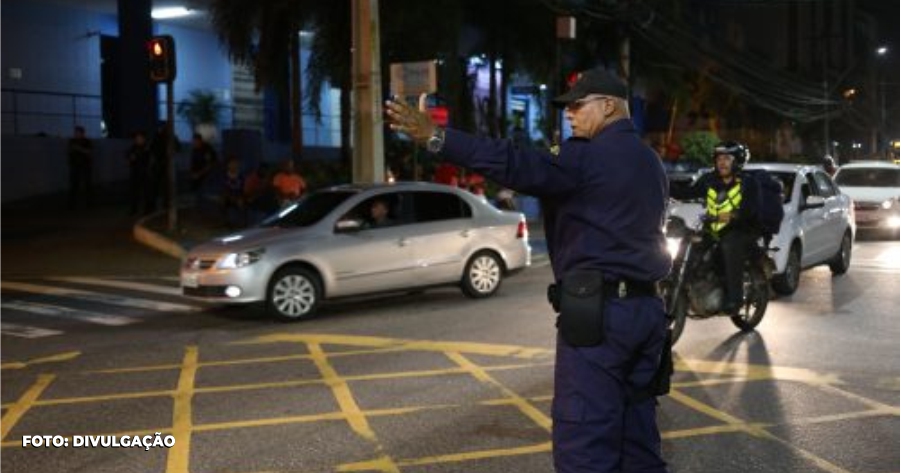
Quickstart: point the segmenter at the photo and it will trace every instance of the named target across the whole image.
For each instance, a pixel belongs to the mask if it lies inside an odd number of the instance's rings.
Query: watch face
[[[427,150],[431,152],[436,153],[440,151],[443,145],[443,141],[440,137],[436,136],[432,136],[427,142]]]

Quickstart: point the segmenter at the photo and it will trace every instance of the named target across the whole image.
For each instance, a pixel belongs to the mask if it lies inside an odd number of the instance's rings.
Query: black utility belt
[[[613,281],[605,281],[602,282],[602,289],[606,299],[612,299],[623,298],[646,297],[655,297],[659,295],[657,284],[650,282],[642,282],[625,280]],[[560,311],[560,287],[556,284],[552,284],[548,286],[547,293],[548,301],[557,313]]]
[[[604,308],[606,300],[651,296],[657,296],[657,288],[655,283],[624,280],[614,281],[606,279],[600,270],[575,270],[565,275],[559,285],[553,284],[548,287],[547,297],[554,310],[560,314],[558,318],[558,330],[565,341],[573,346],[596,346],[603,342],[605,336],[604,321]]]

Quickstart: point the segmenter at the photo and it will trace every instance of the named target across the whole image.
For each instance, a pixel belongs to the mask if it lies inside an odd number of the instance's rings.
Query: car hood
[[[220,237],[215,238],[191,249],[190,253],[204,254],[242,251],[251,250],[266,246],[274,242],[280,242],[287,238],[294,242],[305,240],[313,238],[315,234],[307,229],[270,227],[256,227]]]
[[[899,196],[899,189],[890,187],[849,187],[841,187],[841,191],[852,198],[855,202],[861,202],[880,203],[891,198],[895,198]]]

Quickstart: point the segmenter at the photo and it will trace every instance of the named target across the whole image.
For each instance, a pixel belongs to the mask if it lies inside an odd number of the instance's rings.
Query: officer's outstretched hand
[[[435,131],[436,126],[432,121],[426,106],[427,94],[424,93],[420,95],[418,103],[418,109],[408,104],[404,103],[401,99],[394,97],[385,103],[389,124],[391,129],[408,135],[411,139],[418,143],[425,144]]]

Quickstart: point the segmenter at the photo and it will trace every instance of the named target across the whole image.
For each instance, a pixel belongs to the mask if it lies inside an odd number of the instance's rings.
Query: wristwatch
[[[429,152],[434,153],[440,152],[443,148],[445,141],[445,132],[444,128],[436,127],[434,131],[427,141],[426,144],[426,148]]]

